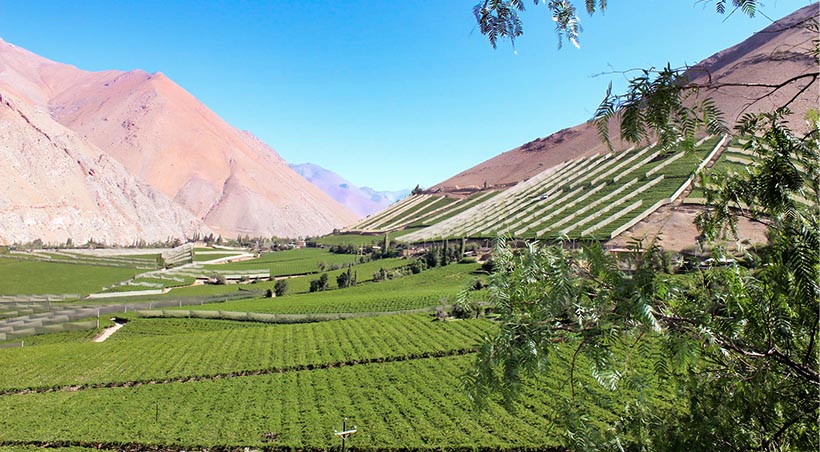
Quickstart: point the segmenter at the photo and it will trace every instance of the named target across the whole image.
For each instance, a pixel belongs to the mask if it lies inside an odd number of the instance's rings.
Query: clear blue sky
[[[292,163],[313,162],[341,174],[355,184],[383,190],[430,186],[479,162],[531,140],[588,120],[611,80],[623,87],[623,75],[592,76],[607,71],[652,66],[692,64],[742,40],[771,22],[761,14],[753,20],[739,13],[729,18],[715,14],[713,1],[681,0],[611,0],[605,15],[582,16],[581,49],[566,44],[560,51],[545,7],[529,6],[525,19],[525,35],[517,41],[515,53],[507,42],[494,51],[476,28],[471,11],[477,0],[349,0],[93,1],[0,0],[0,38],[40,55],[87,70],[134,69],[165,73],[235,127],[253,132]],[[767,0],[762,12],[776,20],[811,2],[807,0]]]

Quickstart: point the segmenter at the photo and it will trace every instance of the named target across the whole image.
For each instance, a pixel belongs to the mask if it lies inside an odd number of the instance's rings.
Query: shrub
[[[309,291],[311,292],[324,291],[328,289],[328,277],[326,273],[323,273],[319,279],[310,282],[310,287]]]
[[[283,280],[277,280],[274,285],[274,290],[275,294],[277,297],[284,296],[286,293],[288,288],[288,284],[287,280],[281,279]]]

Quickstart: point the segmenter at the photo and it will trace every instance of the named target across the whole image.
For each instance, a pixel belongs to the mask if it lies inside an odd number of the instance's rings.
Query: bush
[[[486,261],[481,266],[482,270],[488,273],[492,273],[494,271],[495,267],[493,260],[491,258]]]
[[[310,282],[310,287],[309,291],[311,292],[324,291],[328,289],[328,277],[326,273],[323,273],[319,279]]]
[[[281,279],[282,280],[277,280],[274,285],[274,292],[277,297],[280,297],[285,295],[287,291],[288,287],[288,283],[287,280]]]
[[[357,282],[357,275],[351,273],[350,267],[348,267],[347,271],[339,274],[336,279],[338,288],[345,288],[355,286]]]

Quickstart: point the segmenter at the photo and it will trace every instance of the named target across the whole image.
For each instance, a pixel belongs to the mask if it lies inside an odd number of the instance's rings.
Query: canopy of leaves
[[[494,258],[495,267],[489,290],[499,316],[499,333],[481,343],[474,367],[462,380],[471,398],[480,404],[497,394],[510,401],[530,374],[549,371],[553,365],[569,366],[573,376],[579,356],[592,363],[591,373],[602,386],[614,391],[619,385],[653,381],[680,397],[682,411],[664,411],[656,398],[631,400],[626,414],[608,431],[595,431],[585,421],[601,399],[572,389],[572,400],[558,418],[565,430],[567,447],[580,450],[622,449],[627,441],[639,450],[818,450],[820,383],[817,341],[820,324],[820,137],[817,111],[811,114],[807,135],[798,136],[787,127],[788,108],[742,117],[735,132],[755,158],[743,172],[700,174],[700,181],[707,195],[707,208],[696,221],[705,242],[734,233],[739,216],[766,224],[770,238],[766,247],[748,252],[745,265],[715,265],[683,275],[664,274],[664,253],[654,244],[637,244],[621,261],[594,244],[574,249],[563,244],[529,244],[525,250],[515,250],[499,239]],[[699,97],[704,86],[691,85],[684,69],[646,69],[632,81],[625,95],[608,92],[595,117],[601,139],[608,142],[610,121],[618,119],[621,138],[634,142],[656,139],[662,145],[692,145],[700,133],[729,133],[721,113],[707,97]],[[476,19],[494,47],[499,37],[513,40],[523,33],[518,13],[524,9],[522,1],[487,1],[475,6]],[[577,43],[577,20],[562,19],[561,13],[578,19],[571,1],[546,2],[554,18],[559,38]],[[753,0],[715,1],[716,10],[756,14],[759,3]],[[634,353],[652,354],[655,364],[651,376],[629,364]],[[552,362],[559,346],[575,348],[571,362]],[[607,3],[588,1],[584,5],[590,14]],[[817,72],[802,75],[812,80],[798,95],[818,80]],[[777,90],[790,80],[769,85],[748,83]],[[718,248],[713,263],[727,262]]]

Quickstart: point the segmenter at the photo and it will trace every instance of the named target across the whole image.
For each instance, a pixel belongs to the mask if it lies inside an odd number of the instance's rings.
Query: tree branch
[[[817,411],[819,407],[816,404],[812,409],[802,412],[785,423],[772,436],[772,437],[763,441],[759,449],[764,450],[768,450],[777,440],[781,436],[793,425],[802,418],[807,415]]]

